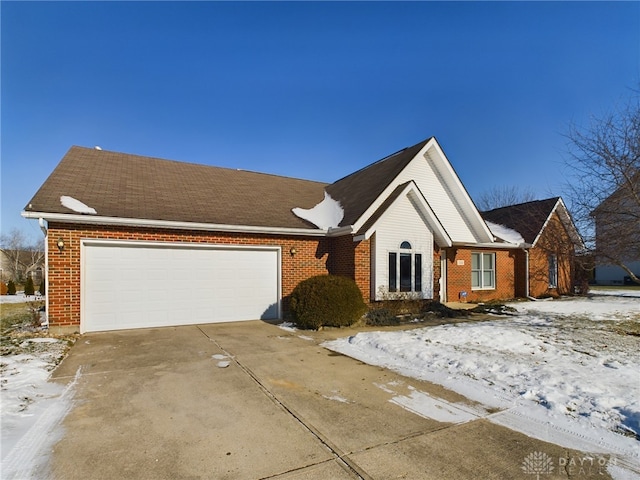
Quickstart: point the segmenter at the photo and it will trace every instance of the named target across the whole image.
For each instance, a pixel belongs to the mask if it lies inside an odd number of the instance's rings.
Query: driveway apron
[[[72,380],[79,368],[74,407],[63,423],[63,437],[54,447],[48,477],[64,479],[114,479],[119,478],[186,479],[206,478],[217,479],[348,479],[536,478],[523,471],[523,461],[529,453],[542,451],[557,458],[566,458],[570,451],[526,436],[480,418],[457,424],[437,421],[417,414],[393,401],[399,395],[417,391],[452,402],[462,402],[466,399],[442,387],[416,380],[328,351],[319,345],[327,339],[348,335],[350,330],[315,332],[288,331],[261,321],[87,334],[81,337],[52,377],[61,383]],[[567,478],[567,473],[557,467],[553,477]]]

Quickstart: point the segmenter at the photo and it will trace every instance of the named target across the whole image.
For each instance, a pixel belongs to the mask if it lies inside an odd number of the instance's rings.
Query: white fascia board
[[[578,248],[585,248],[584,240],[578,231],[568,210],[561,197],[559,198],[546,220],[541,229],[534,240],[532,245],[536,245],[537,242],[550,221],[554,213],[557,212],[561,221],[567,229],[569,236]]]
[[[433,231],[437,244],[441,247],[451,247],[453,243],[450,237],[442,225],[440,221],[422,193],[419,189],[415,182],[411,181],[396,198],[389,208],[399,200],[413,193],[423,213],[427,219],[429,228]],[[381,216],[363,235],[355,238],[369,239],[376,230],[380,221],[384,216],[384,212]]]
[[[537,234],[533,242],[532,241],[532,245],[536,245],[543,232],[546,228],[553,214],[556,210],[558,206],[558,202],[556,202],[556,203],[549,214],[540,230]]]
[[[587,248],[582,237],[576,226],[572,216],[565,204],[562,198],[559,198],[557,206],[563,207],[559,210],[559,214],[562,220],[565,220],[565,226],[568,228],[570,237],[572,237],[577,246],[582,249]]]
[[[107,217],[92,215],[47,213],[43,212],[30,212],[22,211],[21,216],[28,219],[43,219],[49,222],[55,222],[77,224],[88,224],[118,226],[173,229],[241,233],[247,233],[281,235],[318,236],[327,236],[329,231],[322,229],[302,229],[282,227],[272,227],[216,224],[172,221],[127,218],[117,217]]]
[[[402,183],[397,179],[400,177],[401,171],[387,186],[358,219],[353,225],[353,231],[356,232],[360,231],[364,225],[378,210],[395,189]],[[420,153],[420,151],[407,165],[411,164]]]
[[[326,236],[331,237],[335,237],[347,235],[353,233],[353,225],[347,225],[349,226],[337,227],[333,227],[329,228],[326,232]]]
[[[455,170],[443,151],[436,139],[432,138],[417,155],[424,156],[428,151],[433,149],[437,154],[440,161],[435,166],[441,172],[441,176],[448,182],[452,182],[454,185],[449,185],[449,189],[456,198],[456,200],[464,210],[465,214],[471,216],[481,231],[490,241],[494,240],[494,236],[485,222],[461,181]],[[429,158],[433,159],[432,155],[427,155]],[[442,175],[443,170],[446,175]]]
[[[454,242],[453,245],[454,248],[458,247],[463,248],[471,248],[494,249],[526,249],[531,248],[531,244],[524,243],[518,244],[504,243],[494,242],[474,243]]]

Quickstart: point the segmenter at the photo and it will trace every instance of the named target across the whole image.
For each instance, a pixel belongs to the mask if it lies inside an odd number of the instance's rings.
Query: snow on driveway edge
[[[39,478],[37,474],[43,474],[42,470],[45,466],[50,454],[51,448],[61,437],[61,431],[57,428],[62,422],[73,406],[73,398],[75,394],[75,388],[81,375],[81,368],[78,368],[72,382],[66,386],[59,396],[41,401],[41,405],[46,402],[48,406],[37,414],[37,418],[31,426],[21,437],[6,456],[3,455],[2,464],[2,478],[7,480],[14,479],[24,479]]]

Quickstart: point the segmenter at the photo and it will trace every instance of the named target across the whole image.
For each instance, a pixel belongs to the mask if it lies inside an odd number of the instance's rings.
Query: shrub
[[[6,295],[8,290],[7,284],[4,282],[0,282],[0,295]]]
[[[31,296],[35,294],[35,289],[32,277],[28,277],[25,283],[24,288],[24,294],[27,296]]]
[[[15,283],[11,280],[10,280],[7,285],[7,294],[10,295],[15,295],[16,293],[16,288]]]
[[[301,328],[318,329],[323,326],[333,326],[337,327],[350,326],[362,317],[367,309],[360,291],[355,282],[347,277],[331,275],[318,275],[305,280],[299,283],[291,294],[290,308],[296,323]]]
[[[381,307],[383,308],[375,308],[367,312],[366,319],[366,324],[372,326],[387,326],[396,325],[400,324],[400,320],[396,314],[391,310],[387,308]]]
[[[41,296],[42,294],[42,296],[46,295],[46,282],[44,278],[43,278],[40,285],[39,290]]]
[[[386,287],[380,287],[378,290],[378,297],[380,301],[376,303],[382,308],[388,310],[395,315],[418,315],[423,312],[425,305],[431,301],[423,299],[423,294],[420,292],[389,292]]]

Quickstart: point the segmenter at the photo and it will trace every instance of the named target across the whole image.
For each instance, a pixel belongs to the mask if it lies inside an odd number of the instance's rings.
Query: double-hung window
[[[495,289],[495,253],[472,253],[472,289]]]
[[[389,292],[422,292],[422,254],[413,252],[410,242],[405,241],[401,243],[399,252],[389,252],[388,260],[389,264]]]
[[[558,267],[557,256],[554,254],[550,254],[548,257],[548,270],[549,288],[557,288],[558,284]]]

